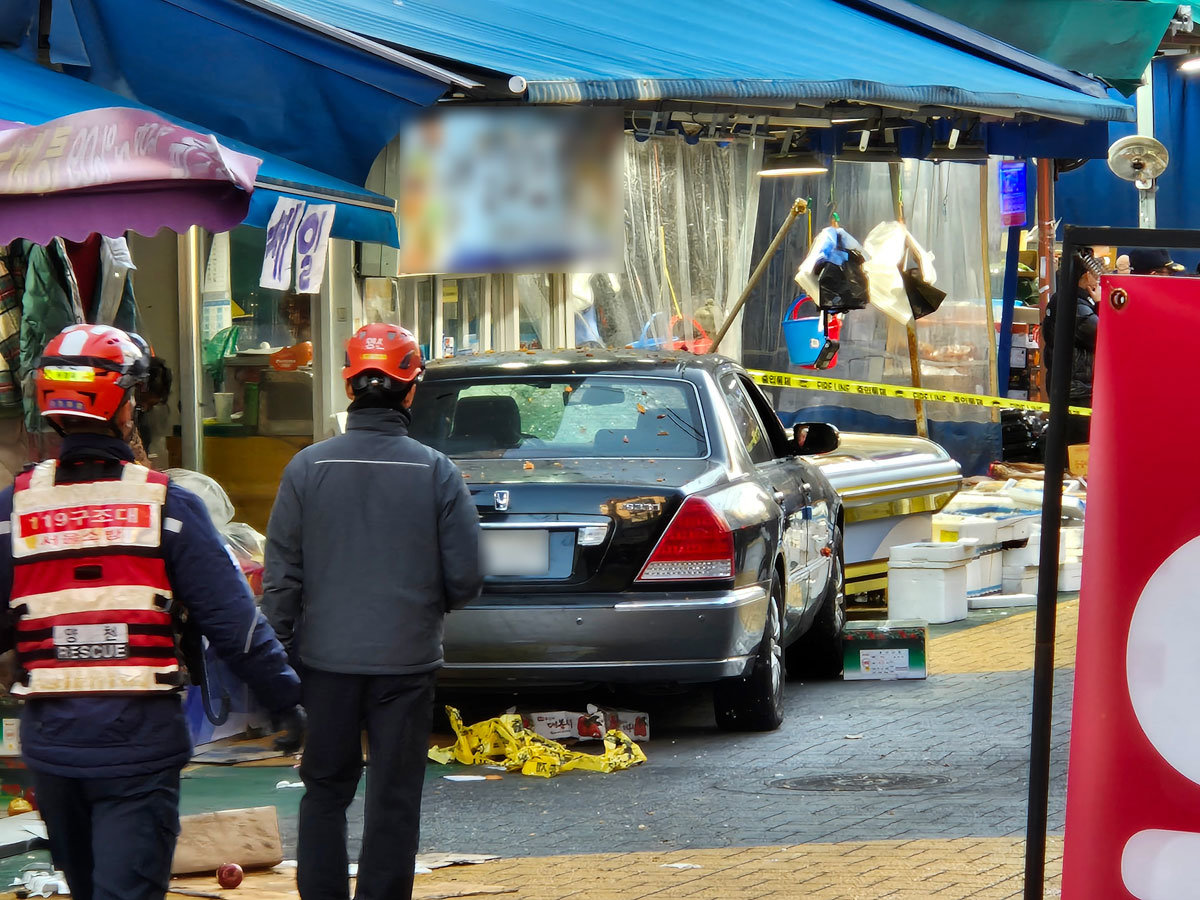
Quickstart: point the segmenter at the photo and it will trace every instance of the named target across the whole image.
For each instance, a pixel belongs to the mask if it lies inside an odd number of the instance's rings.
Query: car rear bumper
[[[479,604],[449,614],[445,627],[445,667],[440,675],[444,684],[479,686],[510,686],[591,683],[705,683],[745,673],[760,642],[768,610],[769,588],[757,585],[724,591],[640,593],[588,596],[572,595],[555,604],[555,597],[540,596],[507,603],[502,595],[485,596]]]

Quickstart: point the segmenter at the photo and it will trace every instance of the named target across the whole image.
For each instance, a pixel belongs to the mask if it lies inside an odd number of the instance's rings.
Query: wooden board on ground
[[[515,893],[516,889],[502,885],[488,884],[437,882],[433,876],[417,876],[412,900],[448,900],[481,896],[491,896]],[[298,900],[294,871],[288,872],[271,871],[259,873],[248,873],[238,890],[257,900]],[[214,875],[172,879],[171,886],[189,890],[225,894],[218,885]],[[174,895],[168,894],[168,900]]]
[[[213,873],[223,863],[237,863],[245,869],[270,868],[284,861],[276,808],[272,806],[230,810],[180,817],[181,828],[172,865],[172,874]]]

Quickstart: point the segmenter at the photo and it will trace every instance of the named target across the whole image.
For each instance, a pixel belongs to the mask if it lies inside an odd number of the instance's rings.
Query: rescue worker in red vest
[[[52,853],[76,900],[162,900],[167,892],[178,823],[180,773],[193,749],[179,694],[187,677],[179,664],[177,624],[181,610],[265,706],[290,723],[289,746],[296,745],[301,723],[299,681],[270,627],[256,609],[249,589],[197,496],[134,462],[129,442],[134,426],[134,390],[149,371],[143,342],[109,326],[75,324],[51,340],[35,369],[36,401],[42,414],[64,436],[60,455],[20,474],[14,487],[0,492],[0,530],[10,532],[0,551],[0,587],[9,612],[8,645],[15,644],[20,670],[11,692],[25,700],[21,723],[22,755],[32,774]]]
[[[263,610],[299,664],[310,731],[299,773],[306,789],[300,805],[297,879],[301,900],[349,900],[346,810],[353,800],[363,768],[362,733],[366,730],[370,761],[355,897],[359,900],[408,900],[412,893],[436,674],[442,665],[444,616],[478,597],[481,587],[478,514],[460,471],[448,457],[408,436],[410,409],[425,367],[414,335],[394,324],[375,323],[362,327],[348,340],[343,375],[351,399],[346,433],[301,450],[286,467],[268,525]]]

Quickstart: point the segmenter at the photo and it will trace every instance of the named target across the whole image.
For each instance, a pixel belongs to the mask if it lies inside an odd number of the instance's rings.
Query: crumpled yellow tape
[[[465,727],[458,709],[447,706],[446,711],[458,741],[452,746],[431,748],[428,754],[430,759],[445,765],[453,760],[466,765],[499,764],[511,771],[547,778],[574,769],[611,773],[645,762],[647,758],[639,746],[623,732],[611,729],[605,736],[603,754],[589,754],[571,750],[560,743],[544,737],[525,727],[518,715],[503,715]]]

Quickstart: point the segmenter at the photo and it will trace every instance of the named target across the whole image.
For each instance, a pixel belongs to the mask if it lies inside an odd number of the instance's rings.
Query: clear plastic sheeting
[[[751,267],[762,145],[744,141],[721,143],[702,141],[691,145],[681,137],[656,138],[640,141],[629,135],[625,147],[625,271],[615,278],[592,276],[591,285],[595,299],[595,321],[600,343],[611,346],[668,344],[671,338],[690,340],[701,337],[700,328],[712,338],[747,282]],[[721,344],[720,352],[735,357],[740,353],[741,328],[733,328]]]
[[[916,322],[922,386],[935,389],[989,394],[988,330],[984,297],[992,295],[992,284],[984,285],[980,211],[980,165],[906,160],[899,164],[904,217],[912,237],[936,259],[936,286],[949,295],[936,312]],[[797,197],[812,197],[812,230],[815,235],[837,212],[841,226],[861,240],[880,223],[896,219],[889,163],[837,163],[827,175],[763,180],[755,254],[761,252]],[[793,278],[804,258],[809,224],[801,220],[795,226],[751,300],[743,335],[745,364],[753,367],[789,370],[780,324],[798,289]],[[905,327],[874,307],[848,312],[842,325],[837,363],[825,372],[831,378],[911,385],[911,369]],[[780,390],[777,407],[786,413],[813,407],[835,406],[898,419],[914,419],[911,401],[810,391]],[[928,419],[956,422],[989,422],[991,413],[983,408],[929,403],[925,408]],[[999,227],[989,228],[989,257],[993,269],[1002,268]],[[989,221],[999,222],[994,179],[989,173]]]

